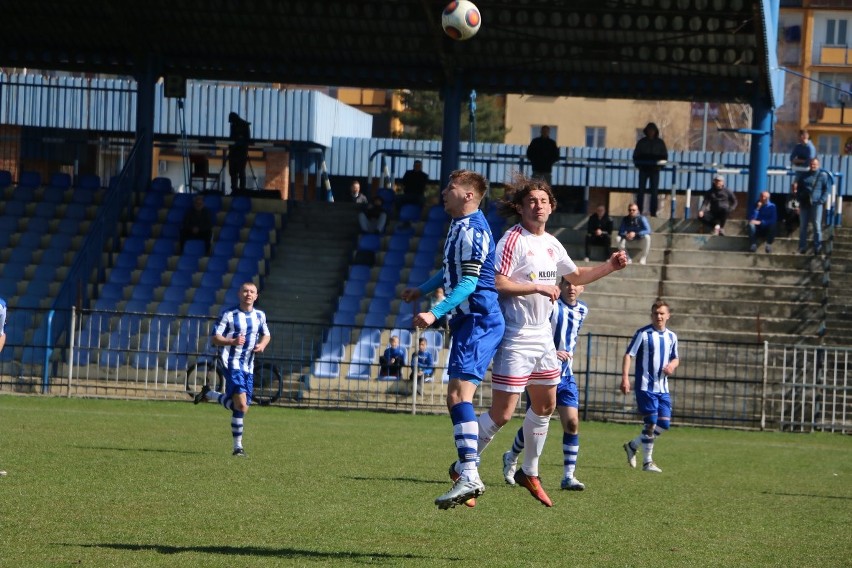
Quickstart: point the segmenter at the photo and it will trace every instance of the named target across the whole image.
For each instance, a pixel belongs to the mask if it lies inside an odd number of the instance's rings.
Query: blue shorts
[[[450,323],[452,335],[452,343],[448,361],[448,377],[470,381],[477,385],[481,383],[494,356],[503,336],[505,325],[503,317],[500,312],[489,314],[479,314],[475,313],[451,318]]]
[[[226,382],[225,394],[227,399],[231,399],[235,394],[246,393],[246,400],[247,404],[251,404],[253,389],[253,374],[235,369],[230,369],[224,368],[222,372]]]
[[[671,418],[672,412],[672,405],[669,393],[656,393],[637,390],[635,396],[639,412],[644,416],[656,414],[658,417]]]
[[[564,407],[579,408],[579,390],[573,375],[563,375],[561,381],[557,387],[556,396],[556,403],[557,407]]]

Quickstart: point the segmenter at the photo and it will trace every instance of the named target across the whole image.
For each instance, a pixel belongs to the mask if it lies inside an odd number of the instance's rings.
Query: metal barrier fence
[[[794,431],[852,432],[852,349],[780,345],[680,341],[681,364],[671,382],[675,424]],[[209,344],[214,318],[84,310],[72,313],[73,329],[66,347],[54,347],[47,371],[48,385],[41,382],[43,369],[37,362],[27,366],[3,353],[0,390],[71,396],[133,398],[152,400],[186,400],[204,384],[219,385],[214,349]],[[380,378],[378,359],[393,332],[413,354],[420,332],[353,327],[327,327],[315,324],[271,321],[272,343],[256,360],[255,381],[257,403],[292,407],[432,413],[446,413],[446,359],[450,339],[443,331],[429,330],[430,347],[435,349],[435,370],[432,381],[416,385],[409,380],[410,368],[404,369],[402,380]],[[581,417],[585,420],[638,422],[633,395],[619,393],[622,360],[629,338],[589,334],[582,336],[574,369],[581,392]],[[480,388],[475,403],[483,409],[491,403],[490,380]],[[45,347],[31,344],[27,347],[36,350]]]

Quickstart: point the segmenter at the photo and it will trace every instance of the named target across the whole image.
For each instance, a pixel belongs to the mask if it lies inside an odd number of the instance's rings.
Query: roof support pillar
[[[157,67],[155,63],[154,56],[149,54],[145,59],[143,70],[135,77],[137,84],[136,121],[136,138],[145,140],[137,150],[137,159],[140,166],[137,170],[137,177],[134,184],[137,191],[144,191],[148,189],[153,171],[153,143],[156,84],[159,76]]]
[[[460,151],[460,128],[463,91],[461,79],[457,76],[452,82],[445,85],[442,89],[443,100],[444,104],[443,125],[441,171],[440,185],[442,189],[448,181],[450,174],[459,167]]]
[[[761,192],[767,189],[767,174],[770,158],[771,140],[774,114],[767,101],[757,98],[752,103],[752,138],[750,152],[750,160],[748,186],[748,216],[753,212]]]

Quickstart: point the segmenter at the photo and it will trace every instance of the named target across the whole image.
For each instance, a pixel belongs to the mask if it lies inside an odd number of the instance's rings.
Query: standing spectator
[[[245,192],[246,186],[246,176],[245,172],[248,159],[248,148],[250,140],[250,123],[244,120],[235,112],[230,112],[228,118],[230,125],[230,133],[229,137],[231,141],[229,148],[229,173],[231,180],[231,193],[235,192],[238,189]]]
[[[587,224],[587,233],[585,239],[585,256],[584,261],[589,263],[591,246],[604,246],[607,251],[607,257],[610,254],[611,236],[613,229],[613,222],[611,218],[608,214],[604,205],[599,205],[594,212],[589,218]]]
[[[218,393],[205,383],[199,393],[194,396],[194,404],[208,400],[217,402],[232,413],[231,425],[233,441],[233,456],[245,457],[242,441],[244,426],[244,417],[252,400],[254,360],[255,355],[263,352],[270,341],[271,337],[265,313],[253,307],[259,295],[256,285],[251,282],[244,282],[239,291],[239,305],[224,311],[214,329],[211,343],[218,348],[218,358],[217,367],[221,369],[225,379],[225,393]]]
[[[448,292],[446,299],[429,311],[415,315],[413,325],[418,328],[427,328],[443,315],[449,313],[453,340],[448,359],[447,404],[453,426],[453,444],[459,459],[448,469],[453,487],[434,501],[440,509],[447,509],[463,503],[470,508],[486,489],[479,476],[477,447],[478,423],[473,403],[474,396],[484,377],[503,334],[505,327],[494,282],[495,274],[495,246],[488,222],[479,207],[486,191],[486,180],[479,174],[466,170],[456,170],[450,176],[449,183],[442,193],[445,210],[452,219],[445,242],[443,268],[418,287],[405,289],[402,294],[403,301],[412,302],[442,285]],[[460,463],[460,472],[454,466]]]
[[[478,452],[480,456],[499,430],[512,418],[520,396],[526,390],[530,403],[523,421],[524,438],[527,443],[522,466],[515,471],[513,479],[546,507],[553,505],[543,487],[539,475],[539,462],[549,427],[550,417],[555,408],[557,386],[560,382],[560,362],[550,327],[550,315],[561,291],[557,283],[562,276],[574,285],[584,285],[604,277],[627,266],[625,252],[616,252],[604,263],[594,267],[577,267],[559,241],[546,231],[546,223],[556,206],[556,201],[551,188],[542,180],[518,176],[513,182],[512,202],[503,202],[500,213],[520,216],[520,222],[507,230],[498,243],[496,251],[498,262],[495,282],[506,324],[505,332],[495,355],[492,373],[492,403],[490,409],[480,415],[478,423]]]
[[[1,353],[5,345],[6,339],[6,334],[5,330],[6,326],[7,308],[7,304],[4,298],[0,298],[0,351]],[[4,470],[0,470],[0,477],[5,477],[8,473]]]
[[[550,325],[557,351],[557,356],[561,364],[561,379],[556,391],[556,406],[563,429],[563,458],[564,472],[560,489],[567,490],[582,491],[586,486],[574,476],[579,449],[579,392],[573,372],[574,351],[580,329],[588,313],[587,304],[577,299],[585,287],[572,285],[563,276],[559,285],[561,295],[550,314]],[[517,432],[511,449],[503,454],[503,472],[505,481],[511,485],[515,485],[514,474],[517,467],[517,459],[525,445],[524,431],[521,427]]]
[[[637,195],[637,202],[640,208],[644,208],[644,200],[646,189],[650,192],[650,206],[648,210],[653,218],[657,216],[659,182],[660,172],[668,156],[666,145],[660,137],[659,130],[655,123],[649,122],[643,130],[644,136],[636,144],[632,158],[635,166],[638,170],[639,184]]]
[[[663,472],[653,461],[654,442],[665,430],[669,430],[672,413],[671,399],[669,394],[668,377],[673,374],[679,365],[677,335],[665,327],[671,315],[669,307],[665,301],[659,299],[652,305],[651,316],[651,324],[637,330],[629,344],[623,359],[622,371],[621,392],[628,394],[631,390],[629,375],[632,358],[636,357],[634,390],[638,410],[643,416],[644,427],[641,434],[623,445],[629,466],[636,468],[636,454],[640,445],[644,450],[643,471],[659,473]]]
[[[770,195],[768,191],[765,191],[760,194],[760,198],[756,206],[748,225],[748,230],[750,242],[750,252],[756,252],[758,244],[758,238],[762,237],[766,239],[765,250],[766,253],[771,253],[776,231],[777,217],[777,209],[774,203],[770,202]]]
[[[434,359],[431,352],[428,348],[428,343],[426,337],[420,337],[418,344],[418,349],[413,354],[411,360],[411,370],[410,380],[414,381],[418,394],[422,393],[422,384],[432,382],[434,370]],[[416,362],[416,376],[415,373],[415,360]]]
[[[384,208],[384,200],[379,196],[375,196],[370,204],[365,207],[359,214],[359,222],[362,232],[367,233],[383,233],[387,222],[387,214]]]
[[[822,229],[823,207],[831,193],[829,175],[825,170],[820,169],[820,160],[814,157],[809,163],[809,169],[799,175],[793,185],[793,191],[799,203],[800,222],[799,245],[799,253],[804,255],[807,251],[809,225],[813,223],[814,233],[813,239],[814,255],[821,254],[822,242]]]
[[[532,166],[533,175],[532,177],[544,180],[550,185],[552,184],[552,170],[553,164],[559,160],[559,151],[555,141],[550,138],[550,127],[545,125],[540,128],[540,136],[533,139],[529,145],[526,154]]]
[[[423,171],[423,165],[421,160],[415,160],[412,169],[405,172],[401,180],[403,188],[403,194],[398,201],[399,208],[405,204],[414,204],[422,206],[424,203],[426,186],[429,180],[428,174]]]
[[[631,203],[628,208],[628,215],[623,218],[619,229],[617,241],[618,250],[626,250],[628,243],[642,242],[643,251],[638,263],[643,265],[646,264],[651,245],[651,228],[647,219],[639,213],[639,206],[637,203]],[[628,254],[627,263],[633,262]]]
[[[724,235],[724,229],[728,216],[737,208],[737,200],[733,192],[725,186],[725,180],[723,176],[716,173],[713,177],[712,187],[707,191],[704,197],[703,205],[698,213],[698,217],[704,226],[712,227],[715,235]]]
[[[368,200],[366,196],[361,191],[360,184],[358,180],[353,180],[350,185],[350,191],[351,201],[357,205],[361,208],[365,208],[368,204]]]
[[[790,156],[790,160],[793,167],[804,168],[808,166],[811,160],[817,157],[816,150],[813,144],[809,139],[809,132],[805,129],[799,130],[799,141],[794,147]]]
[[[205,205],[203,196],[199,195],[195,195],[193,199],[193,205],[187,212],[184,217],[180,234],[180,241],[181,253],[183,253],[185,244],[188,240],[200,240],[204,242],[207,254],[209,255],[212,241],[212,228],[213,226],[212,215]]]
[[[395,335],[390,337],[388,346],[379,358],[380,369],[379,370],[379,377],[394,377],[399,380],[402,376],[402,369],[405,365],[406,357],[406,352],[400,345],[400,341],[398,336]]]

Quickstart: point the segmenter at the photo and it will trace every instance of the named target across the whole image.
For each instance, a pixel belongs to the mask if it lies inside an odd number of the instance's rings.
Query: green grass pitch
[[[475,509],[436,510],[433,499],[450,487],[446,471],[454,456],[449,418],[443,416],[253,408],[244,422],[247,460],[231,457],[229,413],[215,404],[121,401],[0,396],[0,467],[9,473],[0,481],[0,566],[224,566],[469,566],[758,567],[852,567],[852,436],[763,433],[674,427],[659,440],[653,456],[665,473],[653,474],[628,468],[621,445],[639,432],[639,425],[583,423],[577,477],[588,485],[585,492],[559,491],[562,464],[560,427],[554,420],[541,464],[542,480],[555,505],[545,509],[524,490],[503,483],[500,460],[521,421],[512,420],[483,455],[481,470],[487,489]]]

